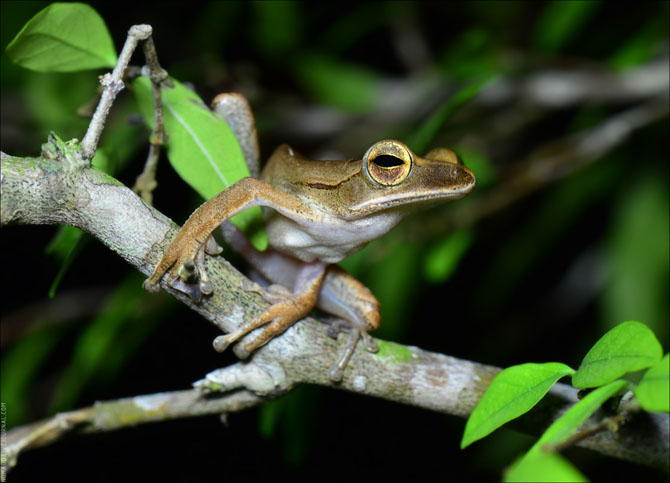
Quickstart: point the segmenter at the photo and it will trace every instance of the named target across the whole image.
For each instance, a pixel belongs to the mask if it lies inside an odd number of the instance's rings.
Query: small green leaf
[[[381,316],[384,322],[375,333],[378,337],[389,339],[399,339],[406,331],[412,304],[420,290],[420,273],[415,269],[421,261],[421,252],[411,245],[402,241],[398,234],[391,233],[381,239],[373,242],[357,253],[341,262],[342,267],[349,271],[375,294],[381,305]],[[373,263],[382,257],[394,263]]]
[[[474,172],[476,176],[477,187],[487,187],[493,184],[497,175],[495,166],[491,159],[485,154],[483,152],[468,148],[459,147],[457,149],[459,157],[460,157],[464,164]]]
[[[55,387],[51,404],[51,411],[60,411],[73,407],[82,391],[89,385],[107,383],[116,371],[131,354],[132,350],[136,349],[138,342],[130,337],[139,335],[142,341],[150,334],[148,330],[156,326],[147,307],[147,294],[141,287],[142,274],[132,271],[110,295],[101,310],[80,333],[72,353],[70,362]]]
[[[58,315],[54,314],[55,319],[46,324],[40,324],[43,314],[36,319],[29,322],[35,327],[39,327],[24,334],[10,347],[3,351],[2,362],[0,366],[0,380],[2,400],[12,410],[6,411],[6,421],[2,421],[9,427],[17,425],[30,418],[31,398],[37,391],[36,379],[40,370],[49,364],[52,356],[66,332],[62,324],[58,323]]]
[[[668,200],[668,186],[666,178],[650,172],[640,172],[627,179],[626,189],[620,191],[616,198],[616,206],[611,215],[612,224],[607,235],[604,254],[609,274],[601,295],[603,320],[609,322],[628,320],[639,320],[644,322],[660,340],[668,340],[670,313],[670,283],[670,204]],[[611,329],[615,324],[606,326]]]
[[[670,412],[670,355],[666,354],[664,358],[651,367],[644,375],[638,386],[634,390],[635,395],[642,407],[648,411],[655,411]]]
[[[474,83],[467,85],[456,92],[448,99],[408,138],[407,143],[415,152],[424,152],[442,127],[456,110],[475,96],[487,85],[494,79],[494,74],[488,74]]]
[[[468,229],[462,229],[452,233],[452,234],[431,248],[426,255],[424,262],[424,277],[429,281],[433,283],[440,283],[446,280],[453,272],[457,267],[460,260],[470,246],[473,239],[472,230]]]
[[[198,95],[174,79],[175,88],[162,88],[165,129],[168,136],[166,147],[170,162],[181,178],[185,181],[205,199],[211,198],[240,179],[249,176],[249,171],[237,140],[225,121],[219,115],[208,109]],[[132,82],[142,114],[149,125],[153,127],[153,101],[149,79],[142,77]],[[237,215],[231,221],[248,234],[250,229],[262,224],[262,214],[258,206]],[[251,240],[257,248],[264,249],[267,244],[265,232],[254,231]]]
[[[88,235],[80,229],[72,226],[61,226],[45,250],[45,254],[54,256],[60,265],[57,273],[48,292],[49,298],[53,298],[62,279],[69,268],[90,239]]]
[[[307,55],[299,58],[295,70],[295,74],[305,87],[317,101],[351,112],[362,113],[370,111],[380,100],[382,78],[378,73],[368,67],[345,62],[323,55]]]
[[[595,390],[588,394],[571,408],[551,425],[542,436],[529,451],[529,453],[544,450],[545,445],[555,446],[561,444],[592,414],[608,399],[628,384],[625,380],[617,380]]]
[[[262,53],[271,61],[280,61],[285,58],[300,45],[300,39],[303,28],[303,10],[296,2],[278,1],[271,2],[252,2],[253,19],[249,28],[253,32],[252,39]]]
[[[7,47],[6,52],[12,61],[26,68],[42,72],[69,72],[115,66],[117,58],[112,39],[104,22],[97,12],[88,5],[80,3],[53,3],[35,15],[22,29]]]
[[[461,444],[461,449],[484,437],[507,422],[520,416],[530,410],[546,394],[556,381],[565,376],[574,373],[573,369],[563,363],[528,363],[507,368],[495,377],[490,386],[473,412],[467,422]]]
[[[555,1],[546,3],[541,16],[536,24],[534,37],[534,45],[538,48],[546,52],[557,52],[565,45],[569,43],[587,23],[599,6],[601,2],[570,2]]]
[[[585,482],[590,480],[584,475],[567,460],[558,453],[551,453],[539,452],[521,458],[514,463],[505,473],[503,481],[508,482]]]
[[[628,321],[620,324],[606,333],[591,349],[584,358],[578,370],[572,377],[572,382],[575,387],[586,388],[601,386],[610,382],[627,373],[637,371],[649,367],[661,359],[663,353],[661,345],[651,330],[641,323],[634,321]]]

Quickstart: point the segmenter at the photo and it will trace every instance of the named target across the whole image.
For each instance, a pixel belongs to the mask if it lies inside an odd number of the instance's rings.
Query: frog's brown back
[[[261,173],[261,179],[287,192],[299,195],[304,194],[309,191],[316,192],[333,190],[338,188],[360,172],[362,162],[358,160],[311,160],[295,152],[287,145],[282,145],[276,149]]]

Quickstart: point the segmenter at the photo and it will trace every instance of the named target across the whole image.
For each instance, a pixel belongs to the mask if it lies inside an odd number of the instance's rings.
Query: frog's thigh
[[[373,330],[378,327],[380,322],[379,303],[375,297],[368,288],[355,278],[337,266],[330,266],[323,282],[317,303],[317,307],[327,312],[346,320],[351,326],[367,331]]]

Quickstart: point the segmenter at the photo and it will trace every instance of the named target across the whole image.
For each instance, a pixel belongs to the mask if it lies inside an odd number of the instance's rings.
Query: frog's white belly
[[[382,236],[394,227],[403,216],[395,210],[387,213],[376,213],[372,216],[356,220],[343,220],[324,213],[319,213],[319,219],[310,221],[304,220],[297,222],[283,216],[276,212],[267,213],[266,226],[270,246],[277,250],[306,262],[318,259],[328,263],[336,263],[359,250],[367,243]]]

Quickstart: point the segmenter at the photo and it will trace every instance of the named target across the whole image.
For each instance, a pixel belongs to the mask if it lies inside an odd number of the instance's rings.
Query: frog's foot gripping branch
[[[237,350],[239,356],[245,358],[252,352],[283,332],[297,321],[303,318],[315,307],[321,285],[326,274],[327,264],[319,261],[315,261],[304,266],[297,277],[293,294],[283,289],[281,293],[274,291],[262,296],[266,301],[273,304],[266,311],[232,333],[217,337],[214,341],[215,350],[222,352],[232,343],[258,328],[264,327],[263,331],[251,341]]]
[[[293,293],[281,286],[271,286],[271,290],[261,292],[264,300],[272,305],[264,312],[233,332],[217,337],[212,344],[217,351],[222,352],[234,343],[257,329],[263,329],[253,339],[238,347],[236,352],[239,357],[246,358],[254,351],[285,331],[295,323],[309,314],[315,306],[329,266],[325,262],[316,261],[302,266],[295,281]],[[203,294],[207,295],[212,293],[212,287],[204,267],[204,254],[216,255],[222,250],[210,236],[205,242],[198,242],[197,238],[181,240],[178,234],[151,275],[143,284],[144,288],[152,292],[157,292],[161,277],[167,273],[167,281],[170,286],[190,296],[192,300],[199,302]],[[334,382],[340,381],[360,339],[364,340],[367,350],[375,353],[378,349],[371,336],[364,329],[354,326],[348,321],[339,319],[328,328],[328,335],[336,340],[340,331],[349,333],[346,346],[341,356],[329,371],[329,378]],[[188,283],[196,279],[199,283]]]
[[[190,296],[193,301],[199,302],[203,294],[208,295],[212,293],[213,289],[204,266],[204,255],[218,255],[224,250],[218,245],[212,236],[208,236],[204,242],[200,242],[196,237],[188,239],[180,237],[183,232],[179,232],[164,254],[162,258],[155,268],[152,274],[143,284],[144,289],[152,293],[159,292],[159,283],[164,274],[168,273],[167,281],[170,286]],[[189,283],[193,279],[199,280],[197,284]]]
[[[342,380],[345,370],[352,356],[359,341],[362,339],[367,350],[374,353],[378,352],[379,348],[367,331],[363,329],[353,326],[347,321],[340,319],[331,322],[328,331],[328,336],[336,340],[340,332],[348,332],[349,334],[345,348],[337,363],[332,366],[329,371],[329,377],[331,381],[338,382]]]

